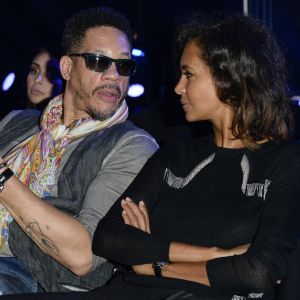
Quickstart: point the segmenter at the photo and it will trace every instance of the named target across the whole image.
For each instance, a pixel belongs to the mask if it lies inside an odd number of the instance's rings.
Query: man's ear
[[[62,76],[66,81],[69,80],[71,71],[73,66],[73,62],[71,58],[68,56],[65,55],[61,57],[60,62],[60,67]]]

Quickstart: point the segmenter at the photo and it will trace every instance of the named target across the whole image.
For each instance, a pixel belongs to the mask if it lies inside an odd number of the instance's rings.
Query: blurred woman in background
[[[33,57],[27,77],[26,82],[26,87],[27,99],[26,108],[33,108],[42,110],[48,103],[50,99],[61,93],[63,89],[63,80],[60,73],[59,61],[59,57],[54,51],[47,48],[41,48]]]

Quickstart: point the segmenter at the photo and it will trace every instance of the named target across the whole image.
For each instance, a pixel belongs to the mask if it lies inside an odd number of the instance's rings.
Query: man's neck
[[[85,112],[83,110],[79,110],[74,104],[73,97],[66,89],[64,96],[63,105],[63,115],[62,122],[65,126],[69,126],[70,125],[76,120],[88,117],[90,116]]]

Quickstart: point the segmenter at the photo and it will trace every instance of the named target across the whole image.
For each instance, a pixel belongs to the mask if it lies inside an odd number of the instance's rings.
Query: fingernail
[[[140,204],[144,206],[145,206],[145,205],[144,201],[140,201]]]
[[[123,209],[122,214],[126,214],[126,211],[124,210]]]
[[[127,203],[128,202],[129,202],[133,201],[129,198],[126,198]]]
[[[121,201],[121,204],[126,204],[126,202],[123,198]]]

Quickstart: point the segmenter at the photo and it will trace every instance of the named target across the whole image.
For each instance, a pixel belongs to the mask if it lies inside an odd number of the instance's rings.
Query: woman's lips
[[[183,108],[183,109],[189,106],[190,104],[187,102],[182,102],[181,100],[181,104]]]
[[[44,95],[44,92],[40,90],[36,89],[31,89],[31,94],[38,95]]]

